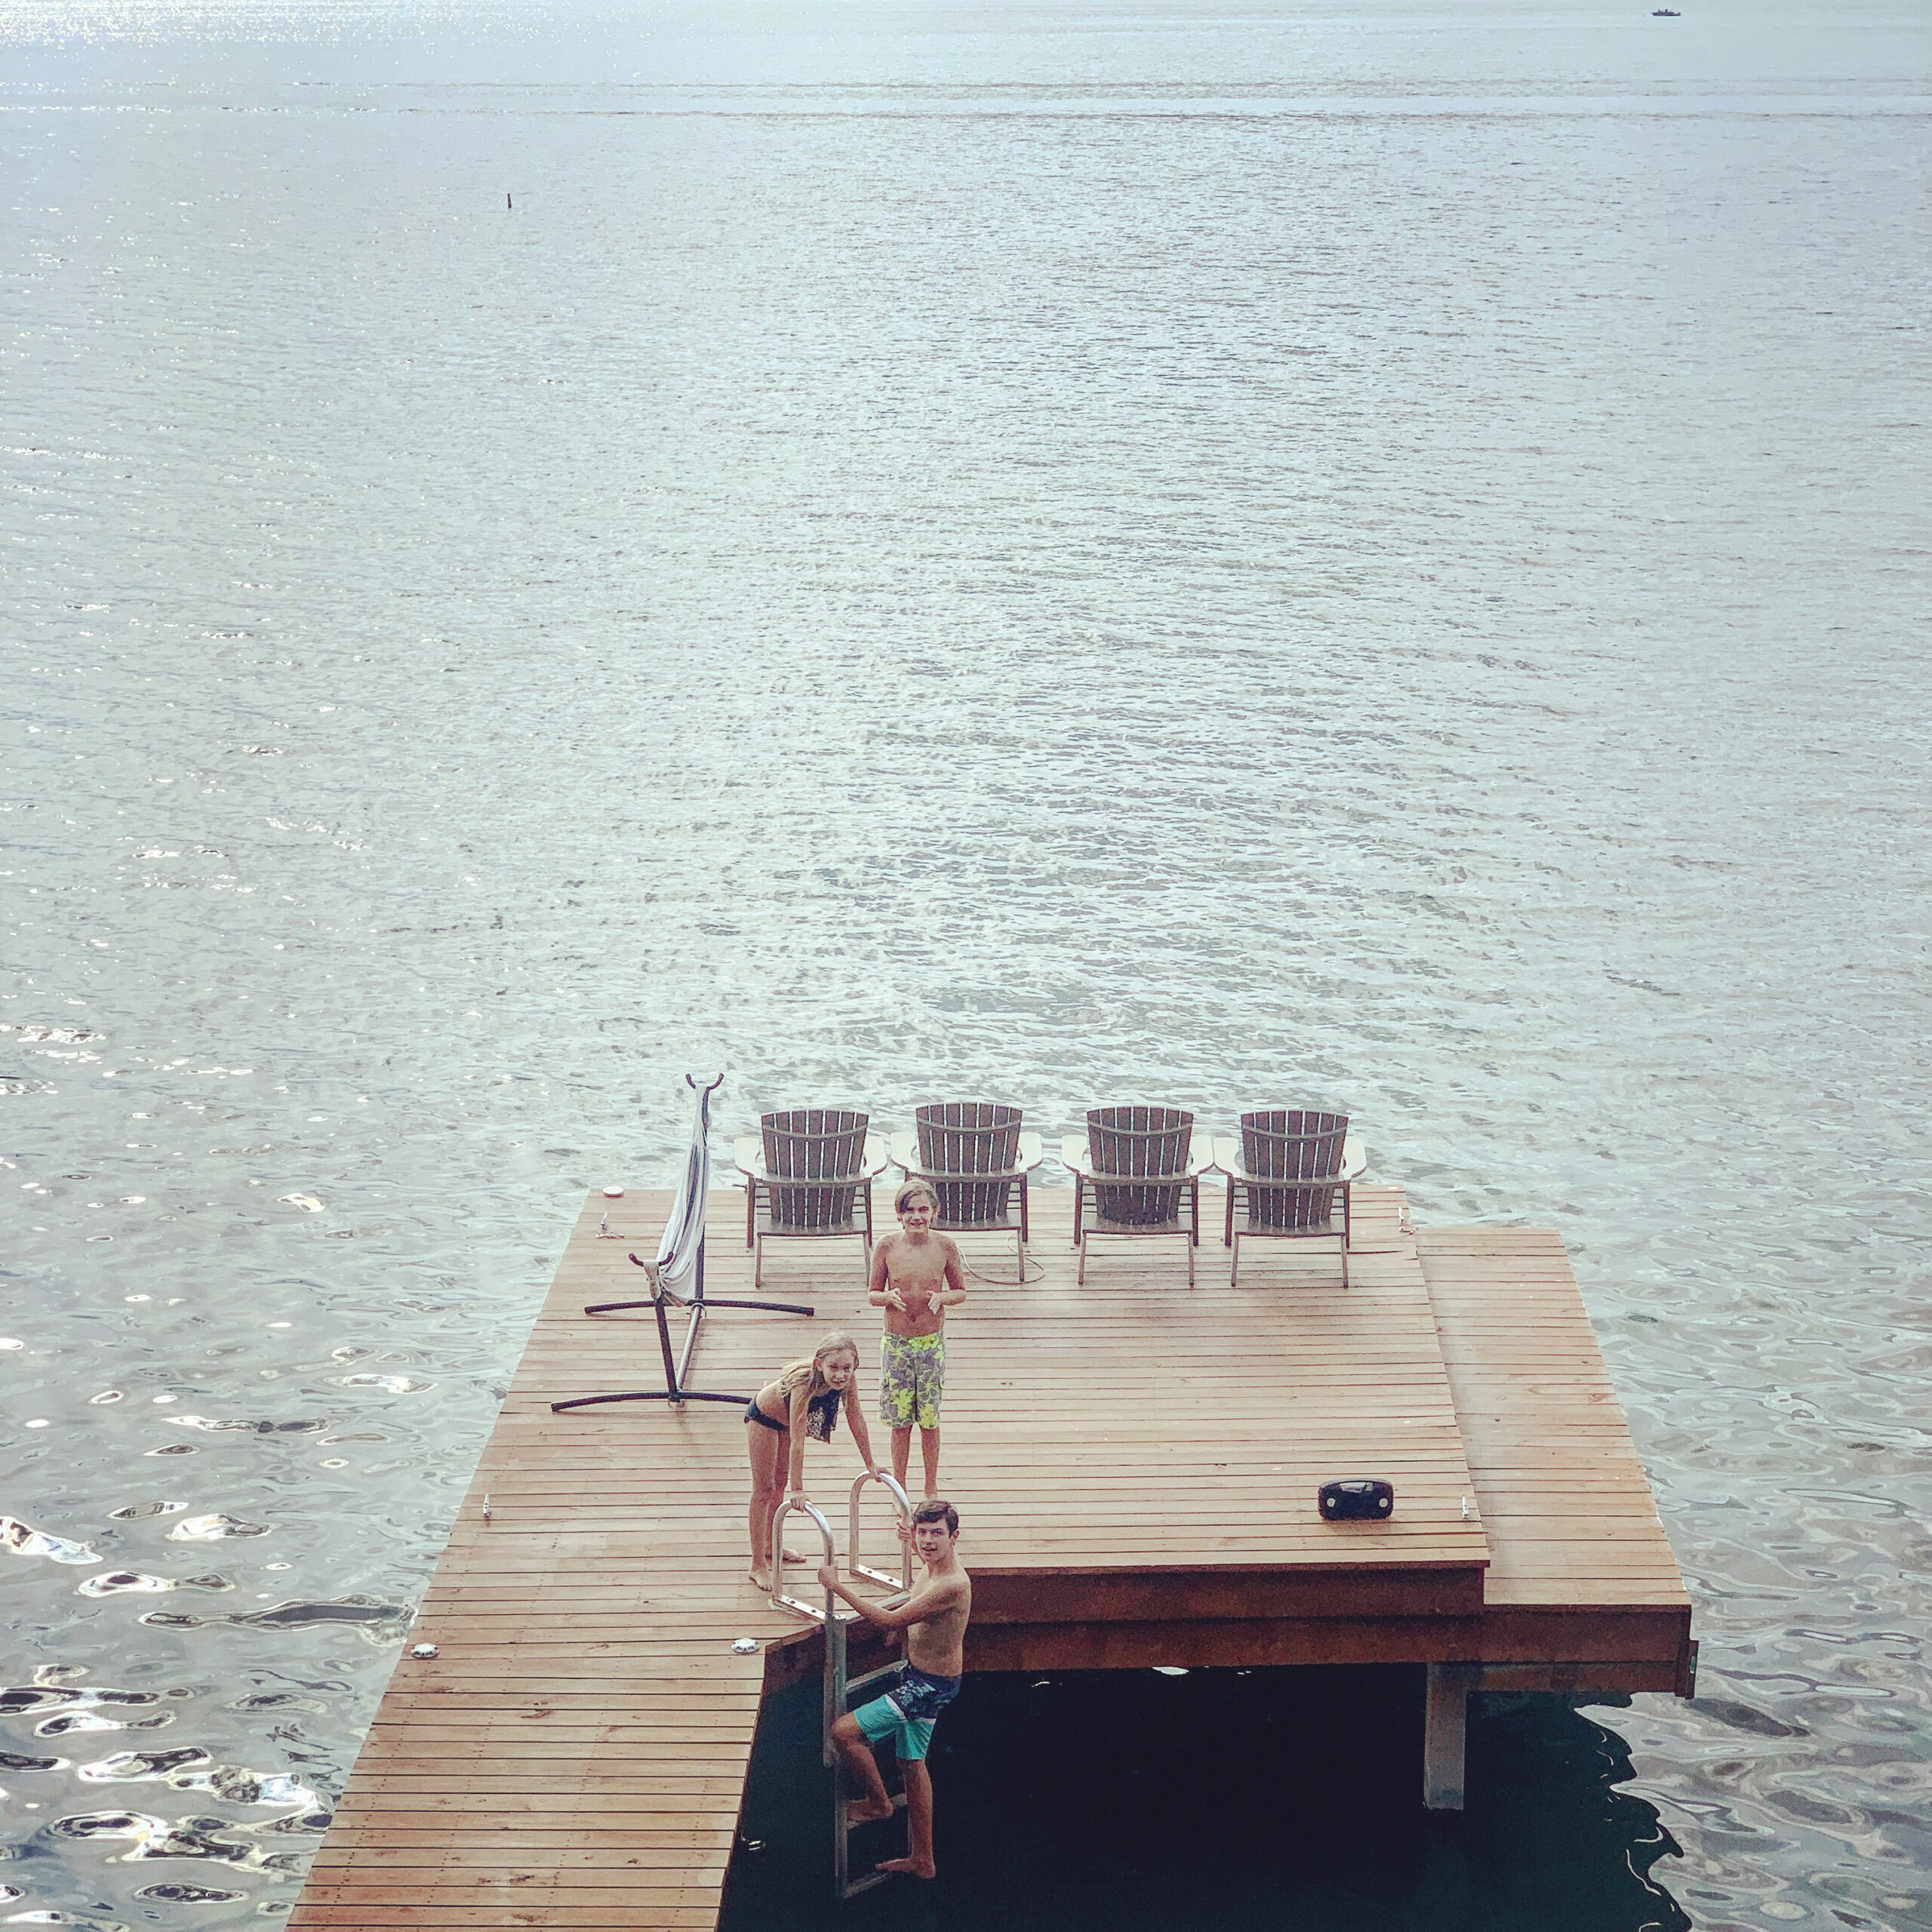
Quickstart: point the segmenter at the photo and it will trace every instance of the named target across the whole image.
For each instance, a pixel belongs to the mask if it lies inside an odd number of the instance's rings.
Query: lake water
[[[0,1043],[10,1616],[0,1922],[233,1928],[288,1909],[586,1188],[667,1180],[685,1124],[681,1075],[725,1066],[719,1146],[770,1104],[857,1100],[887,1125],[940,1094],[1018,1100],[1049,1142],[1098,1100],[1340,1105],[1423,1220],[1560,1224],[1697,1606],[1700,1695],[1588,1712],[1494,1700],[1479,1721],[1469,1835],[1420,1837],[1404,1756],[1389,1856],[1248,1870],[1172,1742],[1214,1735],[1215,1680],[1139,1681],[1106,1777],[1165,1778],[1165,1807],[1099,1804],[1024,1684],[986,1687],[1037,1748],[943,1767],[956,1832],[1048,1882],[1067,1818],[1131,1825],[1135,1909],[1194,1869],[1168,1925],[1932,1927],[1927,1257],[1926,16],[1906,4],[1463,5],[1128,4],[478,8],[5,0],[6,746]],[[921,1912],[958,1932],[1022,1921],[978,1863]],[[1348,1728],[1320,1687],[1274,1687],[1283,1735]],[[1280,1817],[1326,1822],[1373,1764],[1323,1792],[1287,1780]]]

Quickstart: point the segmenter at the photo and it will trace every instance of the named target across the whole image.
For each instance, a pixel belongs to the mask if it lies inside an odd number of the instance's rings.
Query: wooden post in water
[[[1469,1691],[1480,1675],[1480,1666],[1456,1663],[1432,1663],[1428,1666],[1423,1759],[1423,1802],[1429,1810],[1461,1810],[1464,1807],[1467,1701]]]

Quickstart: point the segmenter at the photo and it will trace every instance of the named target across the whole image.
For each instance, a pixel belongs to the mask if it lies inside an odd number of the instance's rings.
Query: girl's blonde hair
[[[781,1396],[787,1399],[802,1386],[809,1399],[823,1394],[830,1386],[823,1373],[823,1364],[829,1356],[847,1352],[854,1358],[855,1370],[860,1358],[857,1344],[849,1334],[841,1331],[829,1334],[821,1340],[810,1358],[800,1358],[784,1365],[777,1379]]]

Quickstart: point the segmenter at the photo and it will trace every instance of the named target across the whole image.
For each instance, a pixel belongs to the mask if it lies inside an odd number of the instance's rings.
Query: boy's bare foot
[[[811,1560],[804,1555],[788,1551],[783,1552],[783,1561],[789,1564],[804,1564]]]
[[[758,1589],[768,1592],[771,1588],[771,1580],[768,1571],[755,1567],[749,1574],[748,1580]]]
[[[922,1864],[909,1857],[881,1861],[875,1869],[881,1872],[914,1876],[922,1879],[931,1880],[937,1877],[936,1863]]]
[[[851,1801],[848,1806],[847,1816],[848,1826],[856,1826],[881,1821],[893,1817],[895,1808],[889,1800],[877,1802],[861,1800]]]

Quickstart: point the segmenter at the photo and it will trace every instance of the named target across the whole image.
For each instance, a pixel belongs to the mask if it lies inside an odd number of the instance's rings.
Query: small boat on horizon
[[[1681,12],[1678,10],[1662,8],[1652,10],[1651,17],[1681,18]]]

